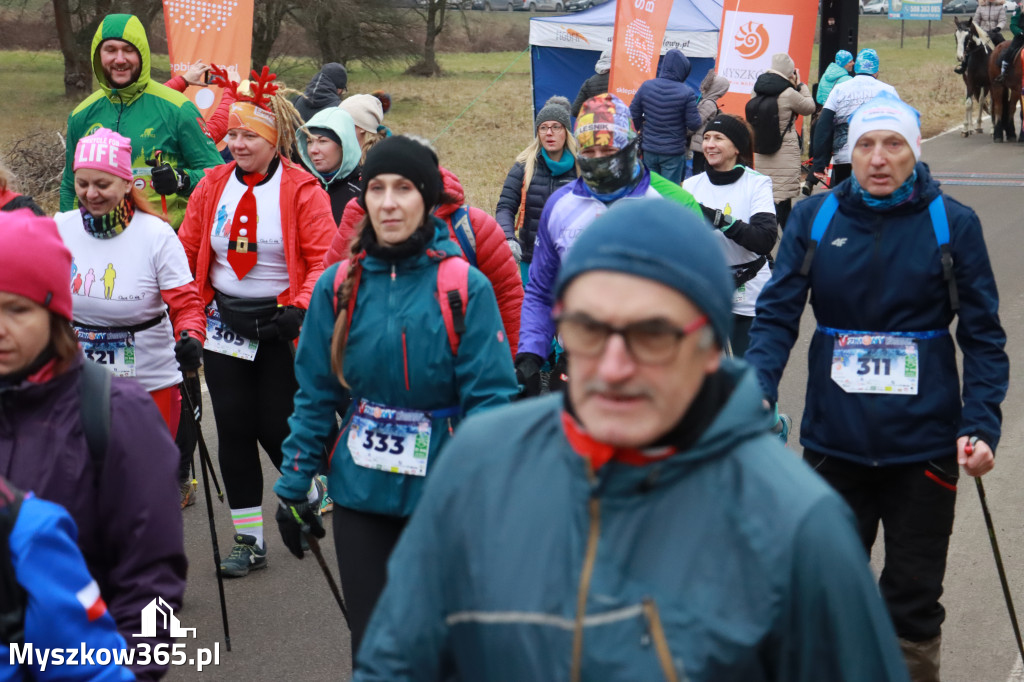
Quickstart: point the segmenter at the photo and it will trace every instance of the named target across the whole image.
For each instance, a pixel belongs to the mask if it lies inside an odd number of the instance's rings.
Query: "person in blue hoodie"
[[[308,122],[296,131],[296,144],[301,161],[320,183],[330,197],[332,212],[335,224],[340,224],[347,202],[360,194],[360,160],[362,152],[351,115],[338,107],[331,107],[320,111],[310,118]]]
[[[509,402],[516,391],[514,370],[495,295],[485,275],[459,260],[467,268],[463,328],[454,349],[438,298],[440,261],[461,256],[460,248],[450,239],[448,226],[431,213],[444,200],[437,156],[427,145],[406,136],[392,136],[376,144],[367,155],[363,170],[363,193],[359,201],[368,214],[352,243],[350,259],[329,267],[316,283],[303,325],[294,366],[298,384],[276,492],[282,500],[277,519],[285,545],[301,559],[301,533],[325,534],[313,509],[319,502],[311,483],[330,435],[337,430],[335,409],[348,405],[341,430],[328,460],[328,494],[334,500],[333,529],[342,586],[347,604],[353,653],[357,651],[376,600],[384,586],[387,559],[418,502],[425,482],[442,462],[441,448],[465,417]],[[337,271],[343,266],[345,275],[336,288]]]
[[[76,543],[77,529],[69,514],[60,506],[14,489],[5,479],[0,478],[0,513],[7,543],[0,560],[10,562],[0,572],[15,579],[15,586],[2,577],[3,601],[2,639],[0,648],[0,682],[12,682],[24,680],[75,682],[127,682],[136,678],[129,669],[114,662],[100,663],[95,660],[74,665],[60,663],[53,653],[71,650],[104,650],[114,656],[126,654],[126,644],[105,604]],[[20,588],[20,595],[7,593],[12,588]]]
[[[690,135],[701,127],[703,123],[697,108],[697,98],[692,88],[685,83],[692,69],[688,59],[679,49],[671,49],[663,58],[657,77],[644,82],[637,91],[630,105],[630,111],[636,130],[642,135],[641,146],[644,162],[650,170],[677,184],[681,182],[685,168],[685,158],[689,143]]]
[[[732,323],[733,280],[722,250],[705,222],[673,201],[657,198],[617,203],[580,234],[559,275],[557,319],[572,378],[565,393],[522,402],[469,419],[452,440],[388,566],[388,582],[356,660],[355,682],[470,680],[475,682],[528,680],[628,682],[654,680],[712,682],[905,682],[907,678],[894,634],[858,539],[853,518],[843,501],[771,435],[756,378],[743,362],[722,356]]]
[[[819,81],[816,93],[816,103],[823,106],[827,100],[829,94],[834,87],[853,78],[852,74],[854,63],[852,54],[846,50],[838,50],[833,61],[829,65]]]
[[[756,368],[766,400],[774,403],[809,293],[817,326],[809,348],[807,397],[800,438],[806,461],[845,498],[856,514],[864,547],[870,552],[880,523],[884,524],[885,563],[879,582],[914,680],[938,680],[941,627],[946,612],[940,603],[960,465],[970,477],[991,471],[1001,429],[1001,406],[1010,378],[1005,335],[998,316],[998,294],[979,219],[972,209],[945,195],[920,159],[921,137],[918,112],[889,94],[880,94],[855,111],[849,125],[853,175],[831,192],[810,197],[797,206],[782,240],[773,277],[759,297],[746,360]],[[958,374],[956,344],[963,354],[963,383]],[[950,326],[956,318],[955,345]]]

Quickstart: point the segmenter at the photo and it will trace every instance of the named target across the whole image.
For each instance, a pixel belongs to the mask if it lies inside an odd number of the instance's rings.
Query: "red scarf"
[[[563,410],[561,419],[564,432],[571,447],[579,455],[590,461],[594,471],[598,470],[610,460],[615,460],[631,466],[643,466],[666,459],[676,453],[676,448],[669,446],[641,450],[629,448],[619,448],[599,441],[590,436],[571,414]]]

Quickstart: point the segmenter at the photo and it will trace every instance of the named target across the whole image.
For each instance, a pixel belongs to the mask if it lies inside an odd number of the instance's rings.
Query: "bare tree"
[[[268,64],[273,45],[279,35],[282,22],[291,12],[299,8],[302,0],[260,0],[254,3],[253,26],[251,60],[253,69],[259,71],[263,66]]]
[[[408,69],[406,73],[428,77],[440,75],[441,70],[436,58],[435,40],[445,27],[446,12],[448,0],[419,0],[420,9],[415,10],[425,18],[426,30],[422,58]]]
[[[316,45],[321,63],[338,62],[345,63],[357,58],[365,63],[381,63],[412,54],[416,51],[415,43],[407,37],[416,20],[407,13],[379,0],[302,0],[301,6],[292,12],[292,17],[305,31],[311,42]]]

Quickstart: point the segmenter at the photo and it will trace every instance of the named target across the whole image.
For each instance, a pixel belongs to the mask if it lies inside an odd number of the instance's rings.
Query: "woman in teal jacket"
[[[352,245],[350,259],[327,269],[316,284],[304,322],[296,359],[297,392],[283,453],[282,476],[274,488],[283,501],[277,517],[286,546],[301,559],[301,532],[325,534],[314,512],[317,502],[311,479],[336,427],[335,410],[351,401],[329,458],[328,493],[334,501],[333,528],[342,586],[347,602],[353,654],[357,651],[367,622],[385,582],[387,560],[419,498],[427,474],[436,467],[440,451],[461,419],[479,411],[508,403],[516,391],[515,374],[495,297],[489,281],[476,268],[454,267],[464,292],[447,306],[452,321],[443,319],[443,287],[442,261],[459,256],[459,248],[448,239],[448,227],[430,214],[442,200],[442,181],[436,155],[424,143],[398,135],[379,143],[370,152],[363,167],[363,203],[368,215]]]

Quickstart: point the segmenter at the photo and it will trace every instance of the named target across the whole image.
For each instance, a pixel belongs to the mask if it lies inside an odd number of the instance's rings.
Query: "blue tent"
[[[586,78],[592,75],[601,51],[612,46],[617,1],[631,2],[633,0],[614,0],[582,12],[561,16],[531,18],[530,39],[534,112],[538,111],[551,95],[564,95],[572,102]],[[717,52],[718,35],[723,9],[723,0],[674,0],[666,31],[661,54],[673,48],[680,49],[690,60],[693,68],[687,82],[696,92],[707,71],[713,69]]]

